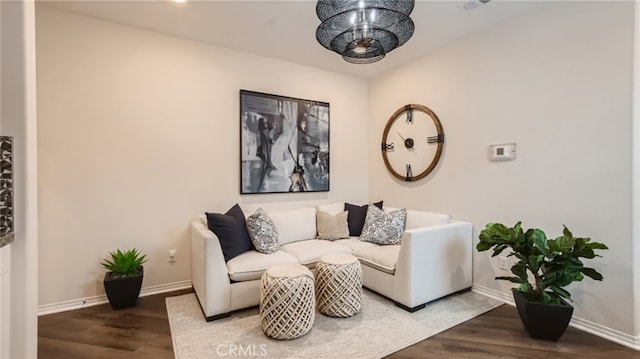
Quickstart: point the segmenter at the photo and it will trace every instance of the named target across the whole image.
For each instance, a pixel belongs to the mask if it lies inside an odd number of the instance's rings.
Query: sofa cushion
[[[267,212],[278,230],[279,236],[279,243],[282,245],[293,242],[310,239],[314,239],[316,236],[316,209],[313,207],[303,207],[305,208],[300,208],[285,210],[271,211]]]
[[[334,240],[349,237],[349,231],[347,222],[348,212],[344,211],[335,215],[330,214],[319,209],[316,213],[317,230],[318,234],[317,239]]]
[[[349,247],[338,244],[334,242],[323,240],[308,240],[286,244],[281,247],[281,250],[295,257],[299,262],[312,268],[314,267],[316,262],[324,255],[336,253],[342,253],[353,254],[353,251]]]
[[[443,214],[426,211],[408,210],[406,223],[405,230],[408,230],[436,225],[446,224],[450,222],[451,216],[448,214]]]
[[[224,214],[216,213],[205,213],[207,219],[206,223],[208,228],[217,236],[221,246],[224,258],[226,262],[240,254],[252,249],[253,247],[251,240],[246,228],[245,219],[244,214],[238,204],[236,204]]]
[[[359,237],[351,237],[347,239],[342,239],[334,241],[334,243],[335,243],[346,246],[350,248],[354,254],[357,254],[361,249],[366,248],[379,246],[376,244],[359,240]]]
[[[360,239],[364,241],[370,242],[383,245],[390,245],[399,244],[402,239],[402,232],[404,231],[407,213],[406,214],[406,209],[397,210],[387,214],[382,210],[372,205],[369,205],[365,222]]]
[[[234,258],[227,263],[227,269],[231,280],[238,281],[247,281],[260,279],[265,270],[270,267],[279,264],[299,264],[299,261],[291,255],[280,250],[276,251],[276,252],[269,254],[260,253],[256,251],[248,251]]]
[[[246,224],[248,232],[255,249],[259,252],[267,254],[273,253],[279,249],[278,234],[278,230],[269,216],[265,211],[260,208],[257,209],[255,213],[249,216],[246,220]]]
[[[361,264],[377,269],[386,273],[393,274],[395,273],[395,269],[401,245],[389,245],[387,246],[376,246],[360,249],[355,256],[361,261]]]
[[[348,220],[349,232],[350,236],[360,236],[364,225],[367,212],[369,204],[360,206],[348,203],[345,204],[343,209],[349,212],[348,216]],[[381,209],[382,209],[383,205],[383,201],[378,202],[372,204]]]

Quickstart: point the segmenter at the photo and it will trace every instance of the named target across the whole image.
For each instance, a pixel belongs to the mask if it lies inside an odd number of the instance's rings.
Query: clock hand
[[[400,136],[404,143],[406,149],[410,151],[414,150],[414,146],[415,144],[413,139],[411,138],[407,138],[405,139],[398,131],[398,135]]]
[[[408,151],[413,152],[415,155],[415,151],[414,144],[415,146],[414,140],[410,138],[406,139],[398,132],[397,133],[402,140],[403,140],[405,147]]]

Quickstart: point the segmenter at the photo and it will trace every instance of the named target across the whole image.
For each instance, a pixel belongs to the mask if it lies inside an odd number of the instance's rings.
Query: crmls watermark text
[[[263,357],[267,355],[267,344],[259,344],[261,345],[253,344],[244,345],[240,344],[221,344],[216,346],[216,350],[217,354],[222,357],[232,357],[237,356],[248,357]]]

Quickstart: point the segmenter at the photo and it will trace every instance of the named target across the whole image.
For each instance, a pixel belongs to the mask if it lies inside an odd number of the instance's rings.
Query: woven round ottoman
[[[322,257],[316,268],[316,298],[318,309],[323,314],[334,317],[350,317],[360,312],[363,291],[362,286],[362,272],[359,261],[353,255],[347,254],[333,254]]]
[[[275,339],[294,339],[306,334],[312,327],[315,317],[315,300],[313,275],[305,266],[297,264],[283,264],[268,268],[262,276],[261,281],[260,308],[261,324],[263,331],[266,335]]]

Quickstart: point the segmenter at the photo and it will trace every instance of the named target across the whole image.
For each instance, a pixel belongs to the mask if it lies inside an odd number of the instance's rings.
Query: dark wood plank
[[[165,303],[165,297],[187,294],[193,290],[184,290],[140,298],[137,307],[113,311],[108,304],[39,317],[39,358],[97,358],[140,358],[169,359],[174,357]],[[440,358],[541,358],[613,358],[617,359],[640,358],[639,352],[571,327],[558,342],[549,342],[530,338],[522,326],[515,307],[504,305],[491,311],[430,338],[390,355],[387,359]]]
[[[43,316],[39,317],[39,335],[38,350],[40,358],[112,358],[116,357],[135,358],[174,358],[170,330],[167,317],[165,302],[165,297],[192,293],[190,289],[139,298],[138,306],[115,311],[107,304],[66,312]]]
[[[430,358],[536,358],[544,359],[553,358],[640,358],[640,353],[624,346],[609,341],[570,326],[558,342],[547,341],[530,338],[523,326],[514,307],[505,304],[491,311],[421,342],[390,355],[387,359]]]

